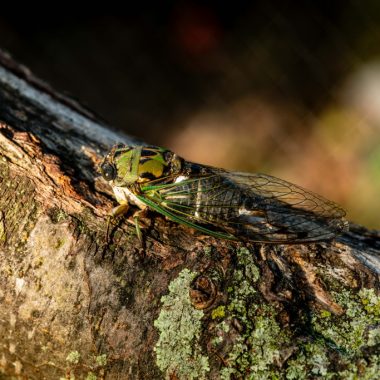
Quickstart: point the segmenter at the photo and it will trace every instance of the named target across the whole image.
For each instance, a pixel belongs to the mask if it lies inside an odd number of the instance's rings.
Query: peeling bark
[[[309,245],[269,245],[236,243],[203,236],[192,230],[168,221],[150,212],[143,245],[139,242],[132,224],[125,217],[112,227],[111,240],[106,242],[106,218],[114,202],[109,186],[98,176],[96,167],[103,155],[115,142],[136,143],[133,139],[111,129],[77,103],[55,92],[4,53],[0,51],[0,303],[0,378],[55,379],[61,378],[112,379],[146,379],[345,378],[377,378],[380,370],[380,308],[379,285],[380,263],[380,233],[351,224],[350,232],[335,241]]]

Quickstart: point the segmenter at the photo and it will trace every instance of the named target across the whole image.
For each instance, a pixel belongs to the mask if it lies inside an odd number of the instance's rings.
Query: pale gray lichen
[[[286,370],[286,379],[290,380],[303,379],[313,376],[313,377],[327,379],[331,378],[332,374],[328,372],[329,360],[326,348],[322,343],[316,342],[312,343],[307,343],[301,347],[299,352],[296,358],[288,361],[288,367]]]
[[[162,306],[160,314],[154,324],[159,331],[159,338],[155,348],[157,365],[164,372],[167,379],[174,374],[180,379],[205,379],[206,375],[209,370],[209,361],[207,356],[202,354],[202,348],[199,342],[202,326],[201,320],[204,314],[202,310],[196,310],[191,303],[189,295],[190,285],[196,274],[185,268],[174,281],[169,284],[169,294],[161,298]]]
[[[347,369],[338,373],[338,376],[333,378],[337,378],[347,380],[378,380],[380,372],[380,361],[378,355],[373,355],[367,360],[362,359],[355,362],[348,363]]]
[[[219,371],[219,378],[225,380],[233,378],[240,379],[352,379],[378,380],[380,371],[380,298],[373,289],[363,289],[356,293],[354,290],[341,287],[340,283],[334,284],[335,291],[330,291],[334,301],[340,305],[345,312],[341,315],[335,315],[325,310],[311,310],[304,334],[294,334],[293,329],[280,326],[277,309],[267,303],[257,289],[260,272],[250,251],[241,247],[237,252],[237,264],[231,273],[231,279],[228,285],[228,303],[217,306],[209,315],[215,325],[210,342],[213,350],[223,352],[227,342],[230,346]],[[168,295],[162,298],[163,306],[159,317],[154,324],[160,330],[160,337],[156,347],[157,363],[168,379],[172,374],[181,379],[205,379],[209,373],[209,362],[199,342],[203,312],[194,309],[190,303],[188,292],[190,284],[195,274],[185,269],[170,285]]]
[[[277,310],[265,302],[255,288],[260,273],[249,250],[241,249],[237,252],[238,262],[229,287],[229,302],[224,309],[225,317],[218,311],[214,315],[224,320],[216,327],[216,336],[212,341],[216,349],[221,342],[219,337],[223,336],[223,326],[232,324],[233,319],[237,320],[244,328],[234,341],[233,347],[225,360],[228,365],[220,370],[220,378],[224,380],[234,378],[243,379],[290,379],[288,380],[315,378],[324,379],[361,379],[372,380],[379,379],[380,357],[377,353],[380,342],[380,298],[373,289],[362,289],[357,293],[348,289],[340,288],[339,292],[331,292],[334,299],[346,312],[339,317],[323,310],[313,312],[310,322],[310,333],[302,339],[293,336],[291,331],[280,326],[277,319]],[[366,354],[366,349],[372,350],[371,354]]]
[[[280,374],[276,367],[276,363],[281,360],[281,351],[287,344],[288,336],[276,321],[276,312],[271,306],[264,304],[263,299],[254,287],[259,279],[260,273],[251,252],[245,248],[240,248],[237,252],[238,261],[229,290],[229,302],[226,307],[226,318],[217,326],[216,334],[224,335],[226,325],[231,325],[233,320],[237,321],[244,326],[244,331],[235,338],[233,347],[226,360],[230,365],[221,369],[220,374],[221,379],[225,380],[233,378],[256,379],[268,379],[279,378]]]
[[[380,341],[380,297],[376,295],[373,289],[362,289],[356,294],[348,289],[342,289],[338,292],[331,292],[334,298],[344,309],[345,313],[339,317],[327,312],[314,313],[312,320],[312,326],[320,338],[300,347],[299,352],[295,358],[288,361],[287,366],[286,378],[290,380],[307,378],[312,375],[319,378],[328,379],[358,379],[375,380],[379,379],[380,367],[380,355],[371,355],[365,358],[365,349],[379,345]],[[339,362],[339,367],[345,369],[336,371],[334,367],[335,362]]]
[[[345,314],[339,317],[327,316],[320,319],[316,313],[312,320],[313,326],[317,332],[334,343],[342,354],[348,358],[354,357],[361,353],[362,349],[367,346],[372,346],[379,343],[380,313],[380,298],[375,293],[373,289],[362,289],[356,294],[348,290],[342,290],[339,292],[331,292],[334,298],[345,310]]]

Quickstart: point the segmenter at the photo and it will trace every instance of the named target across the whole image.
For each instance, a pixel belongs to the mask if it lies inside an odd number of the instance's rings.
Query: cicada
[[[114,211],[114,215],[121,214],[120,210],[126,210],[131,203],[143,210],[148,209],[156,211],[171,220],[217,238],[272,243],[303,243],[329,240],[348,230],[348,222],[344,219],[345,211],[335,203],[301,187],[269,175],[234,172],[186,161],[170,150],[154,146],[132,146],[120,144],[114,146],[101,163],[100,170],[103,177],[110,183],[119,205]]]

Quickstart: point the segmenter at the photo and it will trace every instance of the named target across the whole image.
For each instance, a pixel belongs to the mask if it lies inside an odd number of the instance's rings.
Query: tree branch
[[[74,101],[57,93],[4,53],[0,51],[0,201],[1,205],[0,222],[0,331],[1,337],[0,368],[4,376],[17,376],[30,379],[84,378],[129,379],[173,379],[344,378],[377,378],[380,367],[380,300],[379,296],[380,250],[380,233],[351,224],[351,231],[333,242],[304,245],[270,245],[236,243],[203,236],[192,230],[168,221],[151,212],[142,247],[132,225],[125,218],[112,227],[110,243],[106,241],[106,217],[114,202],[110,187],[98,176],[96,168],[101,158],[115,142],[136,143],[134,139],[112,130],[89,111]]]

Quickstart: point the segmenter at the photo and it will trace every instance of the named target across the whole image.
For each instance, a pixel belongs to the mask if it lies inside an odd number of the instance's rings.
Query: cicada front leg
[[[136,234],[138,238],[141,243],[143,242],[142,233],[141,229],[148,227],[146,223],[141,220],[146,220],[147,208],[135,211],[132,216],[132,220],[127,218],[127,221],[135,226],[136,230]],[[111,221],[112,219],[123,216],[123,215],[127,214],[130,208],[128,203],[122,203],[112,209],[111,213],[108,218],[107,225],[107,233],[106,237],[108,243],[109,240],[109,233]]]
[[[109,241],[109,232],[110,228],[111,220],[123,215],[124,215],[128,212],[129,208],[129,204],[127,203],[122,203],[124,204],[120,204],[112,209],[110,214],[108,215],[107,220],[106,240],[107,244]]]
[[[120,204],[112,209],[111,214],[110,216],[114,218],[124,215],[128,212],[129,208],[129,204],[127,203],[123,204]]]

